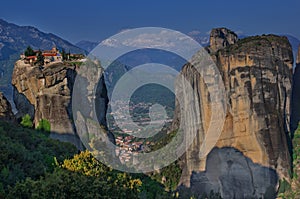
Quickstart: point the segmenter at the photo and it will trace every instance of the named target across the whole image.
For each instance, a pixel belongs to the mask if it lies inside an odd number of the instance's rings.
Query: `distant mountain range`
[[[11,77],[15,61],[19,58],[19,54],[25,50],[29,45],[34,49],[39,49],[43,50],[50,49],[55,45],[59,50],[64,49],[68,52],[75,53],[86,53],[86,51],[57,36],[53,34],[49,33],[45,33],[41,31],[36,28],[29,26],[19,26],[5,21],[0,18],[0,89],[11,102],[12,98]]]
[[[210,35],[207,33],[203,33],[200,31],[195,30],[193,31],[192,31],[186,34],[191,37],[200,44],[204,47],[208,46],[210,41]]]
[[[159,63],[167,65],[178,71],[180,71],[182,67],[185,63],[185,61],[180,59],[174,54],[159,50],[143,49],[145,50],[137,50],[126,54],[126,55],[122,56],[107,68],[105,73],[106,79],[106,84],[110,98],[110,96],[116,83],[121,77],[123,75],[130,70],[136,66],[147,63]],[[195,30],[186,34],[191,37],[199,43],[204,47],[209,46],[210,37],[207,33],[203,33],[199,31]],[[75,44],[90,53],[96,46],[100,44],[100,42],[96,42],[83,40]],[[286,36],[289,40],[293,48],[294,56],[295,60],[300,42],[297,38],[287,34],[282,36]],[[249,36],[243,34],[238,35],[239,39],[243,39]],[[147,71],[154,74],[155,74],[155,71]],[[156,71],[157,75],[161,72]]]
[[[84,40],[77,43],[75,45],[51,33],[45,33],[41,31],[34,27],[28,26],[19,26],[5,21],[0,18],[0,89],[11,102],[12,99],[11,76],[15,61],[19,58],[19,54],[25,50],[29,45],[35,49],[51,49],[54,45],[59,49],[64,49],[68,52],[75,53],[88,53],[97,46],[101,42],[88,41]],[[209,34],[207,33],[196,30],[186,33],[198,42],[204,47],[209,45]],[[296,55],[298,47],[300,44],[300,40],[290,35],[286,35],[293,47],[294,55]],[[239,35],[240,39],[246,36],[244,35]]]
[[[188,33],[186,34],[191,37],[199,43],[204,47],[208,46],[209,44],[209,34],[196,30],[195,30]],[[88,52],[92,51],[100,42],[97,42],[84,40],[74,44],[77,46],[87,51]],[[298,47],[300,44],[300,40],[297,38],[291,35],[287,34],[283,34],[280,36],[286,36],[289,40],[292,46],[294,54],[294,58],[296,58]],[[238,36],[240,40],[241,39],[249,36],[250,35],[239,34]]]
[[[208,46],[209,44],[209,35],[205,33],[203,33],[199,31],[192,31],[186,34],[191,37],[196,41],[202,45],[204,47]],[[87,52],[91,52],[95,47],[101,43],[102,42],[98,42],[92,41],[83,40],[75,44],[77,46],[87,51]]]
[[[76,46],[87,51],[87,52],[91,52],[100,42],[96,42],[84,40],[81,41],[75,44]]]

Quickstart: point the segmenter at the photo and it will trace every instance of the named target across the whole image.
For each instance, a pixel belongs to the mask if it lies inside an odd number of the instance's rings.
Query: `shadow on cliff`
[[[189,189],[183,185],[179,186],[179,191],[182,198],[188,198],[193,195],[199,198],[213,193],[219,193],[223,199],[244,198],[276,198],[276,186],[278,182],[278,176],[275,170],[255,163],[250,159],[242,154],[242,152],[232,147],[225,147],[223,148],[214,148],[207,157],[206,167],[206,171],[200,172],[193,172],[190,181],[191,183]],[[211,198],[219,198],[216,194]]]
[[[16,87],[15,86],[11,86],[13,87],[13,96],[14,106],[15,106],[17,111],[15,115],[16,118],[18,123],[20,123],[22,119],[22,118],[25,114],[29,114],[31,118],[34,118],[35,112],[35,111],[34,107],[23,93],[19,93]]]
[[[293,77],[292,95],[291,106],[291,124],[290,128],[291,132],[291,137],[293,138],[295,132],[298,126],[298,124],[300,121],[300,90],[299,92],[300,84],[300,64],[297,64],[297,65],[294,72]]]
[[[73,144],[77,149],[81,151],[81,150],[85,150],[84,149],[83,145],[78,135],[70,134],[63,134],[55,132],[51,132],[50,134],[50,138],[61,141],[61,142],[65,142]]]

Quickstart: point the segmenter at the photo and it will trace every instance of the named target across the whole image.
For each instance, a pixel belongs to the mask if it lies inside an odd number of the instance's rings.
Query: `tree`
[[[64,51],[66,50],[62,49],[62,58],[64,61],[68,60],[68,54]]]
[[[37,57],[37,64],[40,65],[44,65],[44,56],[43,56],[41,51],[39,49]]]
[[[21,125],[24,127],[28,128],[32,128],[33,127],[33,123],[29,114],[27,114],[22,117]]]
[[[51,125],[49,121],[45,119],[41,119],[38,124],[36,128],[38,130],[46,132],[50,132],[51,130]]]
[[[35,54],[35,53],[31,47],[32,46],[28,46],[24,53],[24,54],[26,57],[30,56],[34,56]]]
[[[0,198],[5,198],[8,187],[13,186],[19,181],[25,180],[28,177],[34,180],[40,179],[47,172],[53,172],[57,165],[65,159],[71,157],[78,152],[75,146],[70,143],[64,143],[50,138],[49,134],[30,129],[25,129],[15,124],[3,121],[0,121],[0,194]],[[15,197],[18,198],[26,198],[25,196]]]
[[[86,151],[74,156],[74,159],[66,159],[61,167],[55,168],[53,173],[48,173],[37,180],[33,180],[28,178],[24,181],[16,183],[16,186],[8,188],[8,194],[7,198],[35,198],[39,195],[39,198],[110,198],[139,198],[138,195],[143,182],[139,179],[135,179],[129,174],[115,171],[98,162],[90,153]]]

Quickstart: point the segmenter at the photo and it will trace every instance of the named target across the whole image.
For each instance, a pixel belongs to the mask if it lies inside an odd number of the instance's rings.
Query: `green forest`
[[[130,174],[114,170],[97,161],[88,151],[79,152],[74,146],[68,143],[63,143],[49,138],[47,131],[35,130],[27,128],[14,124],[1,121],[0,126],[0,198],[173,198],[174,193],[167,192],[165,187],[160,183],[143,174]]]
[[[88,151],[78,151],[71,143],[65,143],[49,138],[49,127],[46,121],[41,121],[35,131],[31,126],[25,117],[21,125],[9,122],[0,121],[0,198],[10,199],[21,198],[105,198],[182,198],[176,190],[182,170],[176,162],[164,168],[159,172],[144,174],[130,174],[114,170],[97,161]],[[297,197],[300,193],[300,173],[299,169],[300,157],[300,128],[298,128],[293,139],[293,171],[291,172],[292,178],[291,182],[281,181],[278,196],[288,199]],[[156,149],[170,141],[176,132],[162,136],[152,150]],[[205,196],[202,198],[220,198],[220,196],[212,194],[211,196]]]

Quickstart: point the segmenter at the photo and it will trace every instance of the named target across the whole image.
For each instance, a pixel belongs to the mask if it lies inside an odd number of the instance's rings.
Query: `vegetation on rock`
[[[28,128],[32,128],[33,127],[33,123],[29,114],[27,114],[23,116],[22,119],[21,123],[20,124],[24,127]]]
[[[51,125],[49,121],[45,119],[41,119],[38,124],[36,128],[38,130],[46,132],[50,132],[51,130]]]
[[[182,171],[178,163],[178,161],[176,161],[166,167],[163,168],[157,172],[154,172],[150,174],[151,178],[154,179],[159,182],[163,183],[167,190],[175,191],[177,189]],[[155,142],[155,145],[151,146],[151,150],[155,151],[167,145],[175,136],[178,132],[179,131],[175,130],[168,133],[162,132],[161,132],[159,137],[155,137],[154,135],[155,140],[150,140]]]
[[[247,49],[251,48],[252,47],[262,47],[268,45],[272,45],[272,43],[277,43],[283,45],[281,46],[285,46],[289,45],[289,43],[288,39],[280,36],[269,34],[271,35],[253,36],[248,37],[238,40],[236,44],[228,46],[228,47],[224,49],[224,51],[232,53],[235,52],[235,53],[239,52],[239,53],[243,52]]]
[[[292,179],[291,184],[285,181],[283,182],[281,182],[281,186],[279,192],[279,197],[281,197],[285,199],[294,199],[299,198],[300,194],[300,124],[299,124],[297,129],[294,134],[293,140],[293,175]]]

